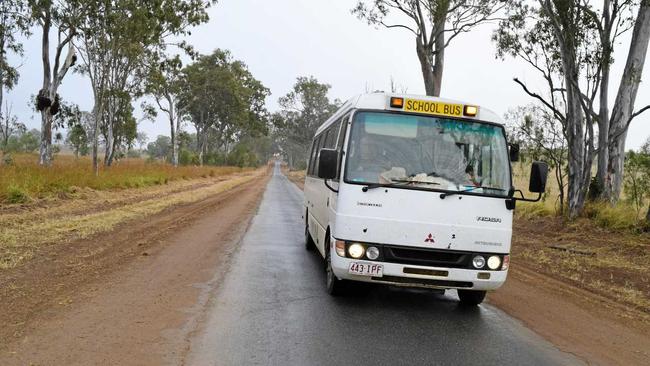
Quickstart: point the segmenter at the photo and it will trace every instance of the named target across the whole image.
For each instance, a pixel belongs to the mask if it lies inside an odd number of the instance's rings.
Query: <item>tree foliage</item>
[[[174,45],[183,49],[190,48],[185,42],[171,42],[171,38],[189,34],[189,28],[208,21],[207,8],[216,1],[194,0],[106,0],[80,1],[83,16],[80,28],[82,42],[80,47],[83,60],[81,71],[89,76],[95,99],[94,115],[97,125],[101,125],[106,143],[105,165],[110,165],[115,151],[116,133],[128,127],[119,124],[131,121],[122,114],[131,107],[123,103],[138,97],[145,92],[145,81],[150,74],[150,70],[158,68],[169,45]],[[93,158],[97,170],[97,156],[98,134],[95,134],[93,145]],[[127,93],[129,98],[122,94]]]
[[[505,2],[496,0],[369,0],[358,2],[352,12],[371,25],[408,30],[415,38],[416,52],[421,65],[426,94],[433,96],[440,96],[443,75],[445,50],[452,40],[462,33],[468,32],[479,24],[492,20],[494,15],[503,8]]]
[[[289,162],[292,167],[302,164],[306,161],[307,152],[317,128],[329,118],[336,110],[341,102],[337,100],[331,101],[328,96],[331,85],[320,83],[316,78],[312,77],[299,77],[290,92],[278,100],[281,110],[273,115],[272,122],[278,142],[285,153],[289,158]]]
[[[211,152],[229,152],[236,142],[244,136],[259,136],[268,134],[268,113],[265,107],[265,100],[270,92],[261,82],[254,78],[244,63],[233,59],[228,51],[220,50],[215,50],[212,54],[201,56],[193,63],[185,67],[182,72],[182,89],[179,102],[188,121],[193,124],[197,132],[197,143],[199,154],[199,160],[202,164],[204,154]]]
[[[591,177],[592,163],[598,153],[598,180],[602,188],[606,169],[612,186],[617,186],[616,180],[622,179],[623,171],[617,168],[611,153],[613,145],[620,144],[618,137],[612,138],[612,126],[619,125],[622,117],[617,108],[624,103],[615,102],[614,111],[610,118],[608,100],[610,72],[613,46],[619,36],[634,25],[647,21],[640,17],[634,19],[632,12],[638,1],[605,1],[599,10],[592,2],[584,0],[568,1],[532,1],[520,0],[508,2],[506,18],[500,22],[499,27],[492,37],[497,46],[497,55],[503,57],[507,55],[522,59],[540,74],[545,82],[546,91],[541,93],[529,89],[527,85],[515,78],[525,92],[546,108],[562,124],[569,152],[568,171],[568,190],[569,212],[571,217],[577,216],[584,206]],[[626,100],[633,99],[637,91],[623,80],[627,77],[624,72],[617,97]],[[610,187],[608,195],[614,202],[620,193]],[[637,42],[630,47],[630,54],[641,43]],[[648,4],[637,7],[640,11]],[[596,125],[599,133],[596,139]]]

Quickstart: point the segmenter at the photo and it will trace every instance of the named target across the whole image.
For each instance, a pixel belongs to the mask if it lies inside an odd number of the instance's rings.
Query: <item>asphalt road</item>
[[[258,212],[231,263],[229,272],[215,295],[215,301],[208,313],[204,328],[191,342],[187,364],[192,365],[501,365],[575,365],[583,362],[562,352],[496,308],[486,304],[474,309],[460,308],[454,290],[441,295],[429,291],[365,285],[355,287],[347,297],[332,298],[325,291],[325,276],[322,261],[316,251],[308,252],[304,249],[301,215],[302,192],[284,177],[276,166]]]

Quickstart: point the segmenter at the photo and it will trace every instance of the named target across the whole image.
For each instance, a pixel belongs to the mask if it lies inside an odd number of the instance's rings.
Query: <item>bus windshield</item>
[[[395,185],[425,189],[449,191],[463,191],[488,195],[506,197],[511,186],[509,162],[505,137],[502,127],[496,125],[438,117],[379,112],[359,112],[355,116],[352,126],[346,162],[345,182],[376,185]]]

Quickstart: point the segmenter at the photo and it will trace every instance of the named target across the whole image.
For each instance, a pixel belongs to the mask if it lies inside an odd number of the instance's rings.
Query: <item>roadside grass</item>
[[[175,205],[197,202],[262,176],[266,170],[258,169],[239,173],[214,177],[199,178],[191,180],[178,179],[165,185],[158,185],[142,188],[127,188],[119,190],[107,190],[103,191],[83,190],[76,199],[60,200],[16,210],[11,209],[0,211],[0,270],[12,268],[33,257],[37,250],[46,245],[86,238],[96,233],[108,231],[123,223],[155,214]]]
[[[183,166],[175,168],[171,165],[159,162],[148,162],[144,159],[136,158],[125,159],[115,162],[111,168],[101,168],[99,175],[95,176],[92,170],[92,160],[88,157],[82,157],[78,159],[69,155],[57,155],[51,168],[47,168],[37,165],[38,157],[33,154],[18,154],[12,156],[12,165],[0,164],[0,205],[7,204],[22,204],[35,200],[56,197],[64,197],[75,192],[80,189],[106,190],[147,187],[157,185],[163,185],[175,180],[212,177],[244,171],[236,167],[213,167]]]
[[[512,251],[514,268],[521,266],[540,272],[549,274],[553,277],[564,280],[642,311],[650,315],[650,235],[626,231],[622,232],[597,226],[590,218],[581,218],[569,223],[558,217],[544,217],[526,218],[518,217],[515,222]]]

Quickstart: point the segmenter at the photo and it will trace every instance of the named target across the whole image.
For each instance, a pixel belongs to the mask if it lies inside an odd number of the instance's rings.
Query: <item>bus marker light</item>
[[[482,256],[478,255],[474,257],[472,261],[473,266],[478,269],[483,268],[485,265],[485,258]]]
[[[365,252],[365,249],[362,244],[354,243],[348,247],[348,252],[351,257],[357,259],[362,258]]]
[[[390,107],[393,108],[403,108],[404,104],[404,99],[402,98],[392,97],[390,100]]]
[[[489,272],[480,272],[482,273],[478,273],[477,278],[480,279],[486,280],[490,279],[491,276]]]
[[[465,106],[464,107],[464,116],[473,117],[475,117],[478,113],[478,107],[476,106],[471,106],[467,105]]]
[[[345,257],[345,242],[340,240],[336,240],[335,244],[335,248],[337,255],[341,257]]]

